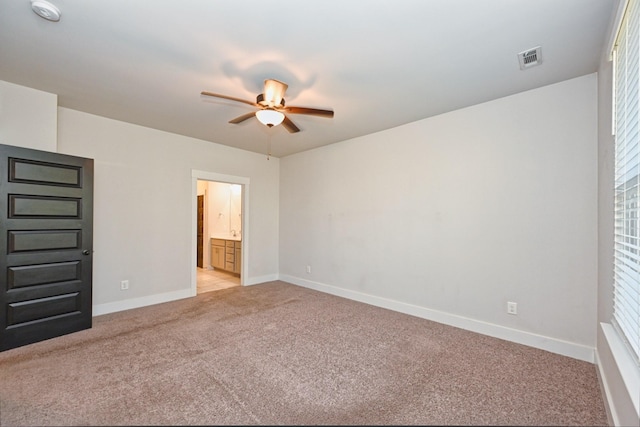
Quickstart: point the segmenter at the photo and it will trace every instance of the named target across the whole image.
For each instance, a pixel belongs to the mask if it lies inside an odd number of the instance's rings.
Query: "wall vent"
[[[522,52],[518,53],[518,58],[521,71],[534,66],[539,65],[542,63],[541,47],[539,46],[534,48],[526,50]]]

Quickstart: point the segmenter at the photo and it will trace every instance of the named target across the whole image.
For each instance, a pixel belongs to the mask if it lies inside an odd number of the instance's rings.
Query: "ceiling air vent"
[[[520,68],[522,70],[538,65],[542,63],[541,47],[539,46],[519,53],[518,56]]]

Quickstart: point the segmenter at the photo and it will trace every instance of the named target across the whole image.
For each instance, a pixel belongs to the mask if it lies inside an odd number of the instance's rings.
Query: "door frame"
[[[241,215],[242,257],[240,279],[240,285],[243,286],[247,283],[249,261],[248,250],[250,243],[249,214],[250,213],[249,202],[250,179],[245,177],[230,175],[198,170],[192,170],[192,193],[191,197],[192,209],[192,232],[191,230],[192,242],[191,247],[192,253],[191,260],[191,292],[192,296],[197,296],[197,272],[195,267],[197,259],[197,180],[218,182],[241,185],[242,189],[241,194]],[[205,237],[205,244],[208,239]]]
[[[205,195],[197,195],[197,234],[198,235],[202,234],[202,242],[198,239],[197,251],[196,249],[197,257],[197,267],[204,268],[204,247],[205,243],[204,239],[204,235],[207,230],[204,226],[205,216],[204,208],[204,204],[206,200]],[[199,223],[202,223],[202,233],[200,227]],[[202,201],[202,212],[200,209],[200,205]]]

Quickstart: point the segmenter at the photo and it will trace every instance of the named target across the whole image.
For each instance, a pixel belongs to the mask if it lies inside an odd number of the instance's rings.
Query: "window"
[[[639,0],[629,0],[614,48],[615,154],[614,233],[614,323],[633,352],[636,363],[640,364],[640,226],[639,220],[640,188],[640,118],[639,111],[640,89],[640,20]]]

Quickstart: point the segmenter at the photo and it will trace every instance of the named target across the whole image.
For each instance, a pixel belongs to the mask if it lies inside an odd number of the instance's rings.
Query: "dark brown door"
[[[0,279],[0,351],[9,349],[90,328],[92,324],[92,260],[93,160],[43,151],[0,145]]]
[[[197,267],[203,268],[203,256],[204,234],[204,196],[200,195],[197,198]]]

